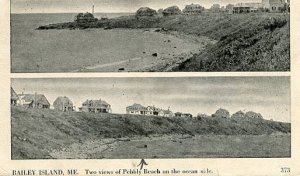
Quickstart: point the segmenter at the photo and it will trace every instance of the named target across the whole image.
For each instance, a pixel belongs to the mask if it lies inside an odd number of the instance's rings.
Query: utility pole
[[[94,4],[92,7],[92,13],[94,16]]]

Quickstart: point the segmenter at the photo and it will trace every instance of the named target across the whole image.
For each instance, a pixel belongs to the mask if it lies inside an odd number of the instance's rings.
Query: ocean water
[[[76,30],[35,30],[38,26],[50,24],[73,21],[75,14],[11,14],[11,71],[16,73],[23,72],[71,72],[84,68],[91,67],[113,63],[119,63],[127,60],[131,58],[138,58],[144,55],[150,55],[155,52],[167,55],[176,55],[188,50],[196,48],[195,44],[189,43],[182,39],[155,32],[146,32],[142,30],[117,29],[111,30],[96,29]],[[103,16],[111,18],[130,14],[95,14],[95,17],[100,18]],[[165,42],[169,40],[172,42]]]

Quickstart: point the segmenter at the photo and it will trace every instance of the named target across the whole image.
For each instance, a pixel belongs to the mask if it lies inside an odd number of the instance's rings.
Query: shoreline
[[[159,56],[154,56],[149,53],[144,52],[138,57],[131,58],[119,61],[102,64],[98,64],[86,66],[81,68],[70,72],[113,72],[118,71],[118,72],[122,71],[127,72],[134,71],[139,72],[168,71],[172,71],[172,67],[173,68],[179,65],[189,59],[195,54],[198,54],[202,52],[208,44],[215,44],[217,41],[204,36],[198,36],[194,34],[186,34],[182,32],[174,31],[164,31],[159,28],[146,28],[140,29],[119,28],[111,29],[109,31],[129,31],[134,32],[134,31],[146,33],[144,32],[158,33],[167,37],[171,36],[184,41],[184,42],[194,44],[198,46],[194,49],[189,49],[178,54],[166,53],[155,53]],[[146,63],[141,66],[134,63],[132,63],[136,61]],[[163,42],[170,42],[170,40],[166,40]],[[158,32],[155,30],[161,30]],[[90,29],[84,29],[87,30],[92,30]]]
[[[269,157],[267,158],[277,157],[281,158],[290,156],[289,145],[284,145],[275,149],[280,152],[270,152],[266,149],[253,154],[253,150],[258,146],[262,145],[262,142],[266,140],[273,143],[279,143],[282,141],[290,141],[290,134],[280,133],[267,135],[266,134],[260,135],[200,135],[198,134],[194,136],[178,134],[161,134],[145,136],[139,136],[116,138],[112,138],[90,139],[82,142],[71,144],[70,146],[58,149],[55,149],[50,152],[50,156],[56,159],[115,159],[127,159],[144,157],[147,158],[187,158],[187,156],[191,158],[219,158],[223,157],[227,158],[244,157]],[[224,145],[216,148],[224,149],[223,153],[216,152],[214,148],[209,148],[210,144],[208,143],[221,143]],[[244,146],[243,142],[250,144],[247,149],[238,151],[232,149],[240,146]],[[176,146],[178,148],[177,153],[167,152],[168,148],[172,148],[172,146]],[[192,145],[194,146],[188,152],[185,148]],[[202,141],[205,141],[209,144],[203,144]],[[163,144],[165,149],[160,149]],[[129,153],[124,153],[125,149]],[[224,142],[230,139],[229,142]]]

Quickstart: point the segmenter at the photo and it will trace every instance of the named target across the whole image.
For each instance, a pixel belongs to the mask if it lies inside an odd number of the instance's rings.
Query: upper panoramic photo
[[[11,72],[16,73],[82,72],[213,72],[226,71],[230,72],[251,71],[290,71],[290,0],[284,0],[108,0],[38,0],[11,0]]]

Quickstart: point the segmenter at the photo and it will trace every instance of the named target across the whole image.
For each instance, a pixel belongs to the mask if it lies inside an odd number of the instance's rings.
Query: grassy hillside
[[[95,114],[79,112],[59,112],[51,110],[26,109],[18,107],[12,107],[12,115],[11,119],[12,129],[12,158],[16,159],[27,158],[52,158],[49,154],[52,150],[61,150],[67,146],[76,143],[83,143],[84,141],[101,139],[106,138],[115,138],[139,136],[146,136],[158,134],[177,134],[202,135],[206,134],[225,135],[254,135],[278,133],[290,133],[290,124],[259,119],[242,118],[238,119],[232,118],[214,118],[210,117],[204,118],[174,118],[156,117],[136,115],[114,114]]]
[[[196,54],[191,58],[173,70],[180,71],[288,71],[290,68],[290,35],[289,20],[287,16],[282,15],[273,17],[263,18],[260,20],[253,19],[254,21],[246,21],[247,23],[242,26],[237,30],[229,34],[225,32],[224,34],[215,45],[207,46],[206,50],[199,54]]]

